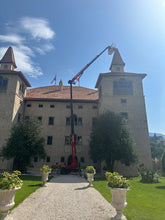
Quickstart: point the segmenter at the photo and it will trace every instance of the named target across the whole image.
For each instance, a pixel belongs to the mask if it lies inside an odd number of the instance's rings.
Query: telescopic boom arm
[[[75,80],[79,80],[85,70],[99,57],[107,50],[108,50],[108,54],[111,55],[115,49],[112,45],[110,46],[108,46],[102,51],[90,62],[79,72],[72,78],[73,79],[68,81],[68,82],[70,85],[70,97],[71,113],[71,138],[72,154],[72,161],[71,165],[67,166],[66,165],[66,169],[76,169],[77,167],[76,155],[75,142],[75,136],[76,136],[74,132],[74,122],[73,111],[73,107],[72,90],[72,84],[75,84]]]
[[[73,80],[69,80],[68,83],[71,84],[75,84],[75,80],[80,79],[80,78],[85,70],[99,57],[102,55],[100,54],[103,54],[108,48],[108,53],[110,56],[113,52],[113,51],[115,48],[111,45],[112,46],[108,46],[100,53],[89,63],[79,72],[71,79]]]

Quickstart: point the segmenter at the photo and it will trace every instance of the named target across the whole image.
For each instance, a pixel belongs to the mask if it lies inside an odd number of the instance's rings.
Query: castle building
[[[45,140],[45,148],[47,155],[46,162],[36,157],[31,159],[35,169],[39,169],[42,165],[46,163],[50,166],[55,163],[63,163],[67,164],[71,162],[70,125],[70,87],[63,85],[62,81],[57,85],[28,89],[31,85],[21,71],[15,71],[16,67],[13,50],[10,46],[0,61],[0,146],[0,150],[8,137],[12,126],[23,118],[36,118],[41,121],[42,133]],[[113,111],[122,115],[127,121],[130,132],[134,139],[136,144],[136,149],[138,156],[139,164],[144,164],[144,168],[151,168],[152,166],[146,113],[142,82],[146,74],[124,72],[124,68],[125,64],[122,59],[117,48],[114,53],[110,68],[110,72],[100,74],[97,80],[96,85],[97,90],[81,87],[73,86],[73,107],[75,132],[77,136],[76,155],[79,163],[83,166],[94,164],[89,157],[89,140],[93,125],[98,116],[106,110]],[[127,167],[119,163],[115,163],[116,170],[125,175],[136,175],[138,165]],[[4,160],[0,155],[0,169],[7,169],[9,170],[13,168],[13,161]]]

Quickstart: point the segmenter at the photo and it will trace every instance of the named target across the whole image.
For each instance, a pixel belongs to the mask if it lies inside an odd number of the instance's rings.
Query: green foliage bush
[[[129,183],[128,183],[126,178],[125,178],[120,175],[118,175],[120,174],[116,172],[110,173],[112,172],[106,172],[105,174],[106,178],[108,181],[108,186],[112,188],[129,188]]]
[[[85,170],[86,173],[91,173],[95,174],[96,172],[94,167],[92,166],[87,166]]]
[[[21,176],[21,172],[16,170],[17,171],[15,171],[11,174],[7,173],[9,172],[5,172],[4,171],[3,176],[0,180],[0,189],[4,190],[7,189],[9,190],[12,189],[19,187],[21,187],[23,183],[23,182],[19,177],[20,174]]]
[[[140,172],[141,176],[141,182],[146,183],[154,183],[159,182],[159,175],[153,170],[147,169],[149,170],[144,170]]]
[[[41,173],[50,173],[52,169],[48,167],[50,166],[47,165],[42,165],[44,166],[40,169]]]

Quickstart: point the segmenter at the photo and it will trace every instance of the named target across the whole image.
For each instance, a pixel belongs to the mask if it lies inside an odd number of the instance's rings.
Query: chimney
[[[63,84],[62,80],[60,80],[59,85],[59,89],[60,91],[63,90]]]

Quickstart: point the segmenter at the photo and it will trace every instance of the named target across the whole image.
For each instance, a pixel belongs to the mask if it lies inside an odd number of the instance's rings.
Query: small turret
[[[124,72],[124,68],[125,64],[121,57],[121,56],[117,48],[115,48],[113,57],[112,62],[110,68],[111,72]]]
[[[15,68],[17,68],[15,61],[13,49],[12,47],[9,47],[6,52],[2,59],[0,61],[0,65],[1,63],[0,68],[2,70],[13,70],[14,72]]]

